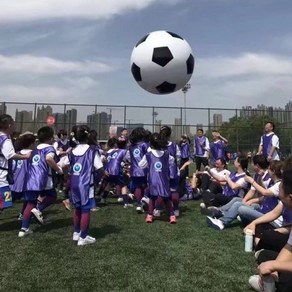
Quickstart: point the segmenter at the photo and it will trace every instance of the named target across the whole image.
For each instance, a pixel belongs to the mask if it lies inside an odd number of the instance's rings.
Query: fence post
[[[36,129],[37,115],[36,116],[37,109],[37,103],[35,103],[34,108],[34,121],[33,128],[33,132],[34,134]]]
[[[239,144],[238,129],[238,111],[236,108],[236,147],[237,153],[239,150]]]
[[[124,106],[124,126],[123,126],[125,129],[126,125],[126,118],[127,112],[127,108],[128,107]]]

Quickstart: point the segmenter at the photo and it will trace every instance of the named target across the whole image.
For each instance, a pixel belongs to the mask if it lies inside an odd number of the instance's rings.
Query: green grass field
[[[199,212],[199,202],[193,201],[181,204],[181,215],[176,225],[170,225],[165,216],[151,224],[144,223],[145,216],[136,214],[135,208],[125,209],[113,198],[109,204],[97,212],[92,213],[91,228],[90,234],[98,239],[95,245],[77,247],[72,240],[72,213],[64,210],[61,203],[56,204],[43,213],[49,222],[45,225],[41,226],[36,223],[32,224],[33,234],[24,238],[17,238],[20,222],[16,220],[20,204],[16,204],[13,208],[4,211],[0,216],[1,281],[0,286],[0,291],[166,291],[231,292],[250,291],[247,283],[248,277],[256,272],[255,260],[252,253],[244,253],[244,238],[237,222],[232,228],[219,232],[207,227],[205,219]]]

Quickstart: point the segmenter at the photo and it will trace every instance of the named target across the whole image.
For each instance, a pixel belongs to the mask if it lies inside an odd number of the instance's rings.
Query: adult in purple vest
[[[202,163],[204,167],[208,165],[208,159],[210,147],[209,139],[204,135],[204,133],[203,129],[199,128],[201,129],[197,129],[197,135],[194,140],[194,152],[195,158],[196,168],[199,172],[201,169],[201,168]]]
[[[258,257],[257,261],[259,265],[258,267],[259,275],[255,275],[250,277],[249,282],[253,287],[257,287],[261,284],[269,279],[269,285],[273,284],[277,286],[277,291],[292,291],[292,232],[291,227],[281,228],[282,230],[286,230],[287,234],[291,233],[290,234],[286,243],[279,253],[269,251],[265,251],[258,253]],[[290,170],[284,170],[282,177],[282,182],[280,186],[280,192],[279,196],[282,202],[286,208],[292,210],[292,200],[291,196],[292,192],[292,171],[290,166]],[[276,241],[278,238],[271,238],[271,240]],[[277,284],[275,281],[275,275],[277,278]]]
[[[12,207],[12,200],[11,191],[9,185],[13,183],[12,160],[23,160],[29,158],[29,154],[24,155],[16,153],[14,147],[12,143],[11,136],[15,129],[15,124],[13,118],[9,115],[3,113],[0,117],[0,212],[5,208]]]
[[[152,133],[150,140],[150,148],[148,152],[144,155],[142,159],[139,163],[139,166],[144,169],[148,169],[148,178],[150,198],[149,205],[148,214],[146,218],[146,223],[152,223],[153,219],[153,213],[157,198],[159,198],[163,201],[167,209],[169,216],[170,223],[176,223],[176,218],[173,211],[173,207],[170,198],[171,191],[170,190],[170,172],[171,168],[174,163],[174,159],[165,148],[166,148],[167,141],[164,136],[157,133]]]
[[[57,159],[55,150],[53,146],[54,132],[51,127],[46,126],[39,129],[37,134],[39,142],[39,145],[32,151],[30,159],[28,161],[28,170],[25,177],[25,191],[24,193],[27,204],[23,214],[22,225],[18,235],[20,237],[24,237],[32,232],[29,230],[31,214],[33,214],[39,223],[43,224],[43,220],[42,211],[52,204],[56,201],[57,194],[55,189],[53,177],[54,177],[55,173],[63,173],[62,169],[57,165],[56,160]],[[41,199],[37,204],[37,200],[40,195]]]
[[[261,136],[260,144],[259,145],[258,150],[258,154],[262,154],[266,157],[268,161],[276,160],[280,160],[279,153],[278,155],[279,147],[279,140],[278,136],[274,133],[275,126],[273,122],[270,122],[266,123],[264,128],[265,134]]]
[[[224,160],[228,160],[227,159],[225,152],[225,149],[228,143],[228,140],[222,136],[221,135],[218,130],[213,130],[212,133],[213,140],[210,144],[210,163],[213,167],[215,163],[215,161],[219,158],[223,158]]]
[[[130,189],[131,193],[133,193],[137,202],[136,210],[139,214],[143,212],[141,199],[142,199],[144,195],[144,191],[147,186],[147,170],[139,168],[139,163],[142,159],[142,158],[147,152],[148,147],[149,147],[148,143],[144,142],[145,136],[145,130],[141,127],[133,129],[129,137],[129,139],[131,144],[129,148],[130,162],[130,178],[131,176]]]

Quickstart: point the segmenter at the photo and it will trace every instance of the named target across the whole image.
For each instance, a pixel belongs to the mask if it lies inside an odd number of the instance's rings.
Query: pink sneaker
[[[169,219],[171,224],[175,224],[176,222],[176,217],[177,216],[173,215],[172,216],[171,215]]]
[[[152,223],[153,221],[153,216],[148,214],[145,220],[146,223]]]

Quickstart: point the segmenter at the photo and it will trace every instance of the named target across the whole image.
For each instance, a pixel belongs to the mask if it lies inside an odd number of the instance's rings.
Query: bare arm
[[[58,166],[53,157],[52,157],[48,155],[46,157],[46,161],[49,166],[50,167],[55,171],[60,174],[64,173],[63,172],[62,169]]]
[[[261,194],[265,196],[267,196],[272,197],[276,195],[269,189],[267,189],[263,187],[259,184],[251,177],[246,175],[245,177],[245,181],[249,183]]]

